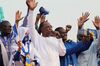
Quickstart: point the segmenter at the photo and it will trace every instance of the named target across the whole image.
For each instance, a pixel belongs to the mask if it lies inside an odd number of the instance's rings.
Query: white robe
[[[3,50],[2,51],[4,64],[5,66],[10,66],[14,65],[14,63],[13,58],[16,52],[14,52],[18,50],[18,47],[15,41],[16,40],[17,42],[17,37],[15,37],[15,38],[11,40],[11,44],[9,52],[10,50],[11,53],[9,61],[8,58],[7,50],[1,42],[3,41],[0,40],[1,45]],[[13,64],[12,65],[12,63],[13,63]],[[7,65],[5,65],[5,64],[6,64]]]
[[[9,60],[8,62],[8,57],[7,52],[1,40],[0,39],[1,51],[2,49],[2,54],[4,65],[4,66],[8,66]]]
[[[64,45],[62,41],[62,39],[57,39],[53,37],[43,37],[40,35],[38,33],[35,28],[35,22],[33,22],[33,12],[31,11],[29,11],[28,20],[28,25],[31,38],[32,42],[33,42],[34,46],[37,50],[39,53],[41,57],[40,61],[42,62],[41,66],[60,66],[59,54],[60,56],[64,56],[66,52],[65,46]]]
[[[97,61],[98,63],[97,58],[97,52],[98,48],[100,48],[99,44],[100,45],[98,42],[100,41],[99,38],[100,38],[99,36],[98,39],[94,40],[91,45],[89,49],[81,53],[78,57],[78,62],[79,66],[98,66]],[[100,33],[100,31],[98,31],[98,36]]]

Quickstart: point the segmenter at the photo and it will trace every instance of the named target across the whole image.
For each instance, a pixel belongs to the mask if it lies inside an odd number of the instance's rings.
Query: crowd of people
[[[1,20],[0,25],[0,66],[100,66],[100,18],[99,16],[95,16],[93,20],[93,24],[96,29],[90,29],[92,28],[84,29],[83,27],[85,23],[89,20],[89,17],[90,13],[88,12],[82,13],[82,16],[79,17],[77,23],[78,27],[77,36],[77,40],[76,42],[72,40],[67,38],[67,33],[71,30],[72,26],[70,25],[66,25],[65,24],[66,28],[61,27],[57,27],[54,31],[52,28],[52,26],[49,21],[50,20],[46,20],[46,14],[48,14],[48,12],[45,12],[44,8],[43,7],[41,8],[42,12],[37,14],[36,18],[34,19],[33,17],[34,11],[38,4],[39,3],[34,0],[26,0],[27,10],[27,12],[26,17],[25,17],[21,26],[19,26],[19,24],[23,18],[21,14],[23,13],[19,11],[16,12],[16,14],[15,23],[13,27],[8,20]]]

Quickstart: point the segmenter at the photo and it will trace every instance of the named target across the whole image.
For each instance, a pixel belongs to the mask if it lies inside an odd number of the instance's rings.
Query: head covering
[[[97,30],[95,29],[87,29],[88,31],[88,33],[92,33],[94,38],[97,38],[98,34],[97,36]]]
[[[94,29],[80,29],[79,31],[78,29],[77,39],[80,40],[81,40],[81,39],[83,35],[87,36],[91,33],[92,34],[94,39],[98,38],[97,37],[97,31]]]

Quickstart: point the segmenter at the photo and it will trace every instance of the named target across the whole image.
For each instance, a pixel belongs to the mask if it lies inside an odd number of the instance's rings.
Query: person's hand
[[[100,17],[99,16],[95,16],[97,17],[94,17],[94,21],[92,21],[96,29],[99,30],[100,28]]]
[[[37,13],[36,20],[39,20],[41,16],[42,15],[38,14]]]
[[[16,13],[15,20],[16,23],[18,28],[19,21],[23,19],[24,17],[21,16],[22,14],[23,13],[18,10]]]
[[[40,22],[40,23],[45,22],[46,16],[45,15],[41,15]]]
[[[34,23],[38,23],[41,16],[40,14],[37,14],[36,18],[36,22]]]
[[[71,30],[72,26],[70,25],[66,25],[66,33],[67,33]]]
[[[28,7],[28,9],[33,10],[35,9],[38,3],[39,2],[35,2],[35,0],[27,0],[26,3]]]
[[[84,12],[86,13],[82,13],[82,15],[78,20],[78,29],[81,29],[84,24],[88,19],[89,21],[89,18],[88,18],[90,14],[89,12]]]
[[[20,39],[18,42],[18,51],[20,52],[22,48],[22,43]]]
[[[58,39],[62,37],[61,36],[59,32],[57,31],[52,31],[50,36],[55,37]]]

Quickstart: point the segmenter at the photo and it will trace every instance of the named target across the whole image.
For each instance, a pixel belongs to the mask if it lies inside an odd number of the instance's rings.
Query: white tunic
[[[99,44],[100,45],[98,42],[100,41],[100,37],[97,38],[99,39],[94,40],[91,45],[89,49],[83,52],[79,55],[78,60],[79,66],[98,66],[97,63],[97,52],[98,48],[100,48]],[[98,31],[98,35],[100,35],[100,31]]]
[[[2,51],[2,56],[4,64],[4,66],[7,66],[9,62],[7,52],[4,46],[4,45],[0,39],[1,51],[2,49],[1,53]]]
[[[38,33],[35,28],[35,22],[33,22],[33,12],[31,11],[29,11],[28,20],[28,25],[31,38],[31,39],[33,43],[35,48],[36,48],[39,53],[41,57],[40,62],[41,60],[42,64],[41,66],[60,66],[59,55],[62,56],[64,56],[66,52],[66,51],[65,47],[61,39],[57,39],[53,37],[43,37],[40,35]]]

